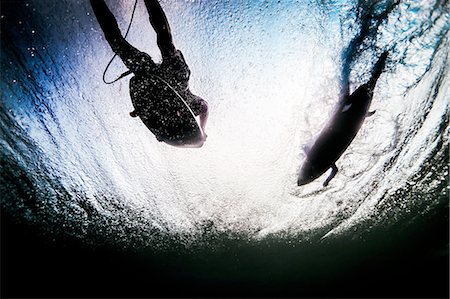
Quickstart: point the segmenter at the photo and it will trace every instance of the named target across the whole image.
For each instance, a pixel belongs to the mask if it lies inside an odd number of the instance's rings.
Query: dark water
[[[386,231],[379,231],[363,238],[352,239],[349,235],[333,242],[289,244],[283,242],[269,241],[262,244],[252,244],[223,240],[212,249],[196,249],[188,252],[174,249],[162,252],[146,251],[134,252],[115,250],[105,246],[96,247],[84,246],[72,239],[40,237],[38,231],[2,220],[2,291],[4,296],[101,297],[178,297],[209,296],[220,297],[266,297],[448,297],[448,209],[444,206],[440,212],[416,220],[414,226],[392,228]]]
[[[301,1],[193,1],[162,1],[173,30],[176,45],[183,51],[192,72],[191,89],[209,101],[211,112],[207,144],[199,150],[182,150],[159,144],[143,125],[126,116],[131,109],[127,79],[113,86],[102,85],[101,75],[112,54],[100,32],[87,1],[1,1],[1,100],[0,105],[1,297],[204,297],[449,297],[448,102],[449,96],[449,3],[445,1]],[[372,106],[377,112],[363,127],[357,138],[338,163],[340,171],[327,189],[320,186],[324,178],[303,188],[296,188],[296,174],[302,158],[301,147],[318,131],[341,93],[365,82],[378,55],[385,50],[391,52],[387,68],[378,82]],[[140,2],[130,35],[132,42],[158,59],[154,33],[149,32],[144,9]],[[133,3],[109,1],[122,29],[126,27]],[[116,60],[108,75],[120,74],[124,67]]]

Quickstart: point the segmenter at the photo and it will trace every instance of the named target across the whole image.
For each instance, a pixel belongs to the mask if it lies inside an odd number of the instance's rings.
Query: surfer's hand
[[[137,117],[138,115],[136,111],[137,110],[134,110],[128,114],[132,117]]]
[[[204,142],[207,138],[209,136],[203,131],[202,132],[202,138]]]

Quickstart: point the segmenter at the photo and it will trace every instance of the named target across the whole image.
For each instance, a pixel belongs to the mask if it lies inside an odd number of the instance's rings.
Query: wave
[[[127,116],[132,109],[126,79],[110,87],[102,84],[101,75],[112,54],[105,41],[87,3],[79,6],[69,1],[33,1],[2,4],[1,63],[1,168],[0,183],[2,211],[20,221],[34,224],[50,232],[74,236],[87,242],[108,242],[127,247],[152,246],[164,248],[169,242],[189,246],[208,243],[214,235],[254,242],[268,239],[291,240],[317,240],[351,232],[364,234],[369,230],[414,221],[414,216],[439,209],[448,204],[448,96],[449,3],[437,0],[419,4],[414,1],[329,1],[262,4],[255,1],[243,6],[232,1],[163,3],[172,27],[176,44],[183,52],[192,71],[191,89],[209,102],[211,110],[207,144],[201,149],[180,150],[157,142],[143,124]],[[340,94],[365,82],[379,53],[384,50],[390,51],[388,66],[377,84],[372,105],[377,114],[366,122],[351,146],[338,162],[340,172],[327,189],[321,187],[321,180],[303,187],[296,187],[296,176],[302,157],[301,148],[322,126]],[[143,6],[140,2],[130,34],[130,42],[159,60],[154,33],[150,29]],[[126,28],[132,5],[125,2],[113,8],[122,28]],[[116,60],[110,71],[120,74],[124,67]]]

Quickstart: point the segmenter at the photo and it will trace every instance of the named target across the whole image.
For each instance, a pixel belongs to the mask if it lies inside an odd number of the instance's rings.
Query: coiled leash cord
[[[123,73],[117,78],[115,80],[111,81],[106,81],[106,75],[107,71],[117,55],[118,54],[114,54],[110,61],[108,63],[103,73],[102,79],[105,84],[112,84],[116,82],[126,76],[132,73],[130,70]],[[131,28],[131,27],[134,17],[138,1],[139,0],[135,0],[131,17],[129,24],[124,37],[126,39],[127,36]]]

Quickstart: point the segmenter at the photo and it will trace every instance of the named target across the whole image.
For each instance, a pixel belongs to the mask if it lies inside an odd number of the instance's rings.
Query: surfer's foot
[[[128,114],[132,117],[137,117],[138,115],[136,111],[137,110],[134,110]]]

